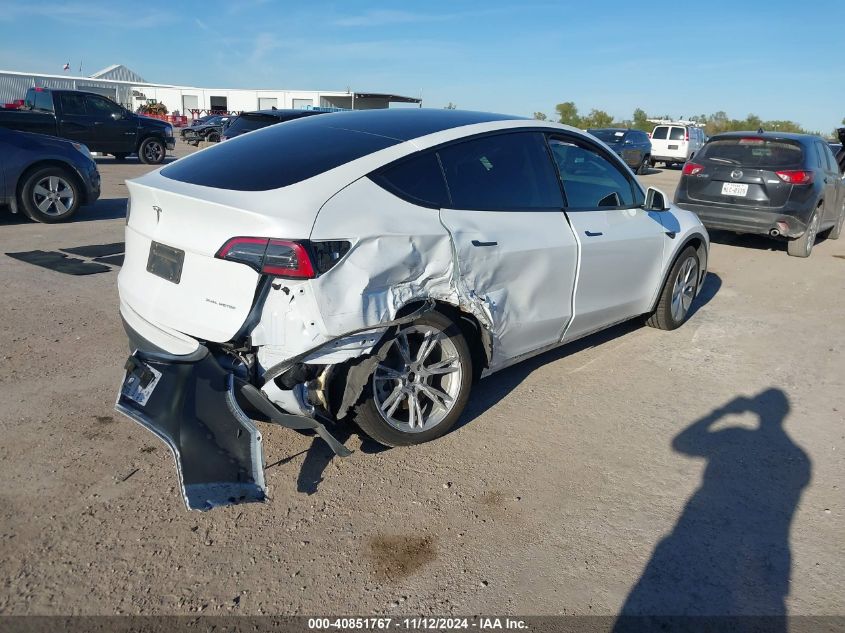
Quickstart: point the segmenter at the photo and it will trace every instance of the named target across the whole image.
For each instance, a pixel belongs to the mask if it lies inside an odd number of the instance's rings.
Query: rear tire
[[[378,443],[392,447],[413,445],[433,440],[447,433],[458,420],[468,400],[472,384],[473,370],[471,353],[459,327],[445,315],[431,311],[408,325],[401,327],[395,339],[386,342],[387,354],[369,378],[364,390],[362,399],[355,409],[355,420],[361,430]]]
[[[664,330],[673,330],[678,328],[687,320],[692,302],[697,294],[700,274],[700,263],[696,249],[689,245],[677,258],[662,288],[655,311],[648,317],[646,324],[651,327]]]
[[[652,162],[649,156],[645,155],[643,159],[638,168],[636,173],[640,175],[644,175],[648,173],[649,169],[652,164]]]
[[[53,166],[35,170],[27,177],[21,188],[20,202],[25,213],[34,221],[51,224],[69,220],[78,211],[81,201],[81,189],[76,179],[68,170]]]
[[[791,240],[787,243],[787,251],[790,256],[805,258],[809,257],[812,251],[818,231],[819,221],[819,208],[817,208],[812,215],[805,232],[801,237]]]
[[[141,162],[145,164],[159,164],[163,163],[166,156],[166,148],[163,142],[159,139],[154,137],[143,139],[138,151],[138,155]]]

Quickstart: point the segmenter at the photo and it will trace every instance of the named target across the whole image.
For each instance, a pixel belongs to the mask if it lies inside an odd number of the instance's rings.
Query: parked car
[[[176,456],[189,508],[265,498],[259,431],[246,414],[293,428],[314,428],[339,455],[347,452],[321,423],[351,415],[364,432],[386,446],[410,445],[438,438],[455,425],[478,378],[621,321],[645,315],[653,327],[670,330],[683,325],[706,272],[709,244],[707,232],[694,213],[672,207],[657,189],[644,190],[620,158],[588,134],[563,125],[492,114],[444,110],[395,109],[363,111],[302,118],[217,145],[127,183],[132,203],[125,234],[126,258],[119,276],[120,309],[133,352],[127,363],[117,408],[167,442]]]
[[[24,110],[0,110],[0,127],[60,137],[86,145],[92,151],[110,154],[121,160],[132,154],[137,154],[141,161],[148,164],[160,164],[165,160],[167,150],[175,148],[175,142],[172,125],[160,120],[135,114],[101,95],[82,91],[30,88],[26,94]]]
[[[221,140],[228,140],[249,132],[290,120],[326,113],[324,110],[272,109],[243,113],[231,120],[223,133]]]
[[[181,136],[182,140],[195,146],[204,141],[216,143],[220,141],[222,136],[223,131],[230,120],[229,115],[208,117],[205,122],[198,124],[194,124],[181,130]]]
[[[788,239],[788,253],[793,256],[806,257],[810,256],[817,234],[827,230],[829,239],[839,239],[845,217],[845,189],[837,163],[827,143],[817,136],[803,134],[732,132],[714,136],[695,157],[695,161],[686,163],[675,196],[675,202],[679,207],[695,212],[708,228],[744,233],[761,234]]]
[[[839,140],[839,150],[834,153],[840,172],[845,176],[845,127],[836,129]]]
[[[647,134],[638,130],[633,130],[621,128],[605,128],[603,129],[589,129],[588,132],[605,143],[622,158],[625,163],[638,174],[644,174],[648,172],[652,151],[651,143]]]
[[[706,141],[706,137],[703,129],[694,125],[682,124],[661,124],[654,127],[651,135],[652,153],[651,162],[653,167],[656,163],[662,162],[668,167],[688,161],[702,148]]]
[[[82,205],[93,203],[100,196],[100,176],[95,162],[85,145],[45,135],[14,131],[0,127],[0,204],[10,206],[13,213],[22,212],[33,220],[46,223],[54,223],[70,220]]]

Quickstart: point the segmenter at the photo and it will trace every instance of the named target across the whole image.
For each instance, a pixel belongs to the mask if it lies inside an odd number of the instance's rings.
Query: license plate
[[[153,241],[150,247],[149,255],[146,270],[151,273],[175,284],[179,284],[184,260],[184,251],[167,246]]]
[[[672,150],[676,150],[678,149],[678,145],[668,145],[668,149]]]
[[[142,406],[145,406],[162,376],[161,372],[152,367],[147,365],[139,360],[135,359],[131,370],[124,382],[121,389],[121,395],[133,401]]]
[[[746,197],[748,189],[748,184],[724,182],[721,191],[722,195],[738,197]]]

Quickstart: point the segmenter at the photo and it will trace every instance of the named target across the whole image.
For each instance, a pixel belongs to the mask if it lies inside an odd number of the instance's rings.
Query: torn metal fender
[[[222,368],[207,349],[202,359],[186,362],[136,352],[127,360],[125,376],[115,408],[159,437],[170,449],[174,457],[185,503],[191,510],[208,510],[218,506],[265,500],[266,494],[261,433],[236,402],[234,376]]]

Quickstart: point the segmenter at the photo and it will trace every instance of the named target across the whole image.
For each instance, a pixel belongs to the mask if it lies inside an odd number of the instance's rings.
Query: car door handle
[[[586,230],[588,231],[585,231],[586,236],[591,237],[602,236],[604,232],[593,232]]]
[[[471,241],[473,246],[480,247],[484,247],[497,246],[499,242],[495,241],[480,241],[475,239]]]

